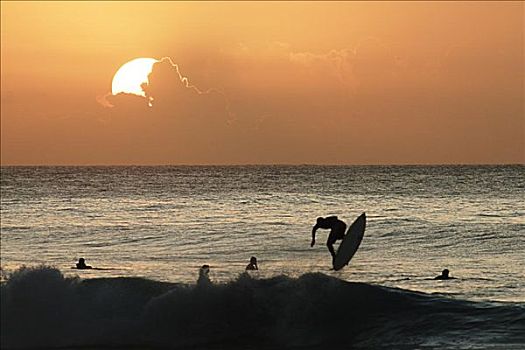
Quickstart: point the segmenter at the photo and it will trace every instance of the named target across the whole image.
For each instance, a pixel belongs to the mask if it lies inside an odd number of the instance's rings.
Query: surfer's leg
[[[335,243],[336,239],[332,233],[329,236],[326,244],[328,249],[330,252],[333,258],[335,259],[336,253],[335,255],[335,251],[333,245]]]

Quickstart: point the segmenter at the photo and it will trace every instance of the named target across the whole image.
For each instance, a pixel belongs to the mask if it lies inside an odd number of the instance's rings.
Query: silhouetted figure
[[[450,277],[449,275],[449,271],[448,269],[444,269],[442,272],[442,274],[435,277],[434,280],[442,280],[455,279],[454,277]]]
[[[92,266],[89,266],[85,264],[85,260],[84,258],[80,258],[77,264],[76,263],[76,268],[79,269],[92,269]]]
[[[207,285],[211,284],[209,277],[210,266],[206,264],[204,264],[199,270],[199,276],[197,282],[198,285]]]
[[[322,217],[317,218],[317,222],[312,231],[312,236],[311,247],[315,246],[315,238],[316,230],[320,228],[325,229],[331,229],[326,244],[331,254],[333,259],[335,259],[335,253],[333,245],[337,240],[342,240],[345,235],[347,225],[342,221],[337,218],[337,216],[332,216],[324,218]]]
[[[252,256],[250,259],[250,263],[246,266],[246,270],[258,270],[257,261],[256,257]]]

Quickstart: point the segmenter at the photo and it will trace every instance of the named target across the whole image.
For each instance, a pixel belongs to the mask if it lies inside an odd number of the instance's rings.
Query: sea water
[[[80,347],[259,348],[323,348],[330,345],[346,348],[525,348],[525,166],[495,166],[304,166],[56,167],[2,167],[1,172],[1,328],[2,347]],[[317,230],[317,245],[310,247],[312,227],[319,216],[336,215],[348,225],[364,211],[368,215],[364,240],[349,266],[340,271],[331,271],[331,257],[325,245],[328,230]],[[210,264],[209,284],[196,284],[200,265]],[[258,257],[259,271],[245,275],[244,270],[251,256]],[[71,269],[81,256],[96,270]],[[432,280],[446,267],[456,279],[445,281]]]

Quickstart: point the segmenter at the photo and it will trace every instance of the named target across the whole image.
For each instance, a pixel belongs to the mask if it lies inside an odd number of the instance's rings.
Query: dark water
[[[296,278],[277,276],[266,279],[253,278],[246,274],[228,283],[187,285],[132,278],[65,279],[58,270],[41,268],[19,271],[1,288],[2,296],[2,348],[86,347],[99,348],[202,348],[233,349],[260,348],[323,349],[328,347],[345,348],[418,348],[439,349],[445,347],[464,349],[479,348],[520,349],[525,345],[525,306],[517,304],[499,304],[463,301],[363,283],[348,282],[319,273],[308,273]]]

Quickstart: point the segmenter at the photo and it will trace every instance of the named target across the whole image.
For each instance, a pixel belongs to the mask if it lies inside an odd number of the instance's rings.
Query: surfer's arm
[[[316,230],[319,228],[318,225],[315,225],[312,230],[312,235],[311,246],[312,248],[315,244],[315,238]]]

